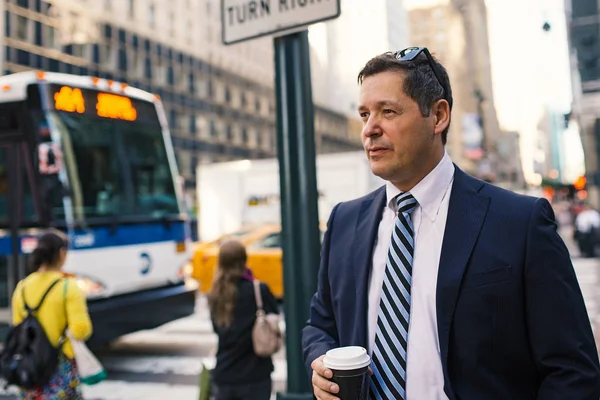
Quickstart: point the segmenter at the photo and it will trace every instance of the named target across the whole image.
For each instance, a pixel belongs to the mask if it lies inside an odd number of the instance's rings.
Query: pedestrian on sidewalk
[[[42,235],[30,257],[30,267],[33,272],[17,284],[12,299],[13,326],[22,322],[26,315],[26,306],[33,308],[40,305],[39,309],[35,314],[51,344],[56,347],[64,340],[59,355],[58,367],[47,385],[29,390],[22,390],[18,397],[23,400],[45,400],[66,399],[73,400],[82,399],[80,378],[72,345],[69,339],[64,335],[67,328],[76,340],[85,341],[92,335],[92,324],[88,313],[85,295],[76,283],[62,272],[67,256],[68,240],[62,232],[54,231]],[[47,296],[41,301],[46,292]]]
[[[227,241],[221,245],[218,258],[218,268],[211,291],[207,295],[214,330],[218,337],[218,348],[216,358],[216,365],[212,372],[212,381],[211,390],[216,400],[268,400],[271,396],[272,387],[271,374],[274,370],[272,357],[260,357],[255,354],[252,339],[252,331],[256,319],[257,309],[253,275],[246,265],[247,257],[245,246],[237,241]],[[279,314],[278,305],[276,300],[266,284],[260,282],[260,292],[263,304],[265,314]]]
[[[375,56],[359,72],[360,95],[358,112],[363,122],[362,141],[373,173],[387,181],[384,186],[361,198],[340,203],[331,212],[322,248],[317,291],[310,306],[310,318],[302,334],[305,361],[317,399],[335,399],[340,387],[330,381],[332,371],[324,367],[323,358],[327,351],[338,346],[363,346],[371,356],[370,395],[372,399],[449,400],[563,399],[594,400],[600,399],[600,366],[590,322],[567,248],[557,233],[553,210],[546,199],[519,195],[470,176],[454,165],[445,147],[451,118],[452,92],[447,71],[423,46]]]
[[[577,216],[575,220],[575,227],[574,236],[578,244],[579,249],[582,255],[589,258],[595,257],[596,253],[595,249],[599,241],[600,219],[600,213],[587,204],[582,206],[582,211]]]

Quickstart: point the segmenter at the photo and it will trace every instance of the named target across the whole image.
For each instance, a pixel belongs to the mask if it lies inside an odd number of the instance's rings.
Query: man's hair
[[[394,52],[387,52],[369,60],[358,75],[358,83],[361,84],[365,78],[384,72],[391,71],[401,72],[404,77],[404,82],[403,86],[404,92],[418,104],[423,117],[428,117],[435,102],[441,99],[447,99],[451,111],[453,103],[451,86],[447,72],[443,65],[434,58],[436,68],[441,80],[441,85],[438,81],[429,63],[425,54],[420,54],[415,60],[409,61],[397,60]],[[445,145],[447,141],[447,137],[450,124],[442,133],[442,143]]]

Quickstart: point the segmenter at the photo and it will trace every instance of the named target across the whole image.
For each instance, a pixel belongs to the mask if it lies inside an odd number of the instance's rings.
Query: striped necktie
[[[414,233],[410,215],[417,205],[417,201],[408,191],[395,197],[398,210],[387,258],[385,273],[379,307],[375,339],[375,343],[372,354],[372,369],[374,374],[371,378],[370,393],[370,399],[385,400],[406,399],[406,381],[407,349],[411,296],[412,268],[414,249]]]

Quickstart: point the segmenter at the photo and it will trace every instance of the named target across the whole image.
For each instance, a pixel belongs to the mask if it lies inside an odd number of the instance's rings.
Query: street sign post
[[[284,280],[286,331],[287,393],[278,393],[278,400],[309,400],[313,398],[310,380],[304,365],[301,344],[301,331],[309,316],[310,301],[316,289],[320,253],[314,129],[314,107],[312,99],[308,34],[306,27],[310,24],[335,18],[340,15],[340,0],[221,0],[223,44],[231,44],[267,35],[277,35],[274,40],[276,105],[277,113],[277,146],[279,159]]]
[[[305,28],[311,24],[337,18],[340,14],[340,0],[221,0],[222,28],[222,39],[224,44],[232,44],[267,35],[277,34],[282,35],[292,30]]]

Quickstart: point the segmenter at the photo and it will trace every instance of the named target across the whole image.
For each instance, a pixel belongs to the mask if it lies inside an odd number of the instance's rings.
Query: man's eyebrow
[[[399,103],[389,100],[383,100],[375,103],[378,107],[391,106],[397,108],[403,108]],[[366,106],[361,104],[357,107],[357,111],[359,111],[359,112],[368,108]]]

